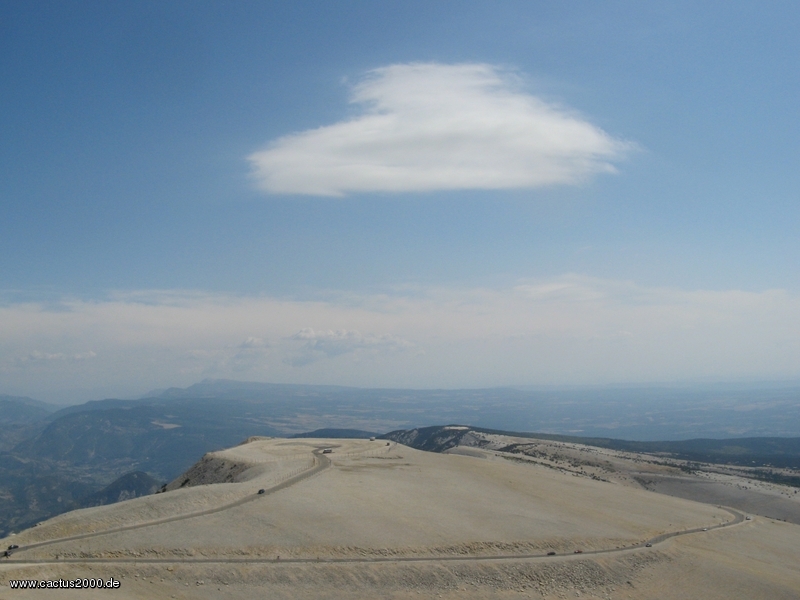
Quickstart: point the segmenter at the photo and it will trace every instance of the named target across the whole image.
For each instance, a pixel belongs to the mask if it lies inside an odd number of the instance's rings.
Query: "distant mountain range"
[[[26,397],[20,397],[4,395],[0,395],[0,426],[19,425],[27,425],[41,420],[50,414],[57,411],[58,407]]]
[[[288,436],[295,435],[369,437],[375,432],[416,430],[431,423],[464,423],[488,429],[540,431],[539,436],[561,437],[624,449],[668,452],[726,460],[747,460],[775,464],[794,460],[795,454],[783,442],[759,438],[800,435],[800,390],[796,388],[741,391],[701,390],[697,392],[666,388],[607,388],[572,390],[525,390],[506,388],[475,390],[432,390],[366,389],[331,386],[293,385],[210,380],[185,388],[158,390],[142,399],[106,399],[60,409],[25,397],[0,396],[0,535],[83,505],[110,484],[114,488],[100,495],[107,499],[138,496],[153,483],[172,480],[208,452],[232,446],[251,436]],[[748,437],[753,439],[722,442],[655,442],[659,439],[671,439]],[[144,473],[153,480],[145,485],[137,472]],[[635,443],[618,438],[646,440]]]

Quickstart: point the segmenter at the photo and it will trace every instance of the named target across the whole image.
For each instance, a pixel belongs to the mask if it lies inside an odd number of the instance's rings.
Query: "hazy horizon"
[[[0,130],[0,392],[60,401],[122,397],[211,378],[417,389],[800,380],[800,176],[796,165],[800,136],[797,107],[800,6],[792,4],[603,3],[447,2],[235,4],[178,1],[167,3],[0,3]]]
[[[0,389],[0,396],[25,397],[59,407],[75,406],[90,402],[106,400],[137,400],[156,397],[170,390],[186,390],[196,386],[220,384],[234,388],[239,386],[290,387],[336,388],[369,391],[453,392],[466,391],[515,390],[525,392],[541,393],[552,392],[600,392],[617,390],[625,392],[636,391],[673,391],[690,393],[727,392],[765,392],[781,390],[796,390],[800,393],[800,380],[742,381],[686,381],[664,382],[615,382],[604,384],[518,385],[502,385],[482,387],[390,387],[350,386],[346,385],[245,380],[226,378],[206,378],[188,384],[145,389],[146,391],[127,394],[92,395],[81,390],[74,391],[69,394],[55,394],[51,396],[36,396],[20,390],[12,391]]]

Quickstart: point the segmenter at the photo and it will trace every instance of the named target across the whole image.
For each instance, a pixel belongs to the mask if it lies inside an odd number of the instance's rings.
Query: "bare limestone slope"
[[[115,577],[122,582],[118,591],[61,591],[61,597],[174,598],[260,597],[289,598],[409,598],[414,597],[471,598],[797,598],[800,594],[800,527],[761,518],[746,521],[733,511],[563,471],[529,461],[510,460],[497,451],[469,448],[471,456],[422,452],[398,444],[367,440],[259,439],[206,457],[170,486],[173,491],[112,505],[68,513],[14,537],[21,549],[0,565],[2,581],[14,577]],[[26,598],[48,597],[49,591],[25,591]],[[7,586],[0,588],[0,599],[17,597]]]

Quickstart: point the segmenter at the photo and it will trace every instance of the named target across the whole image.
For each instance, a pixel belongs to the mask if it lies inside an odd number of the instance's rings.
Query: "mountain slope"
[[[79,504],[83,507],[90,507],[111,504],[155,493],[162,486],[162,482],[141,471],[136,471],[122,476],[104,488],[84,498]]]
[[[426,451],[441,452],[461,444],[464,437],[473,432],[552,441],[558,441],[636,453],[661,454],[687,461],[715,463],[748,467],[768,467],[800,469],[800,437],[777,437],[681,440],[677,441],[635,441],[606,438],[571,436],[542,433],[506,431],[469,426],[445,425],[393,431],[381,436]]]
[[[699,598],[711,600],[796,599],[800,583],[800,529],[788,523],[744,515],[713,504],[694,502],[579,475],[514,455],[471,448],[472,456],[417,451],[404,445],[365,440],[259,439],[205,457],[176,482],[177,489],[120,503],[67,513],[17,535],[13,540],[19,547],[0,567],[3,579],[74,579],[88,576],[121,580],[122,598],[272,598],[286,600],[444,597],[451,599],[545,598],[552,600],[565,597],[664,600]]]
[[[275,435],[275,430],[257,419],[247,418],[245,410],[227,403],[184,402],[167,405],[142,405],[129,408],[111,408],[67,414],[51,422],[41,434],[14,447],[15,453],[26,457],[69,464],[74,467],[103,470],[115,477],[133,469],[146,471],[164,480],[172,479],[190,465],[197,457],[209,451],[236,444],[247,435]]]
[[[26,425],[41,420],[58,409],[55,406],[26,397],[20,397],[4,395],[0,395],[0,426],[15,425]]]

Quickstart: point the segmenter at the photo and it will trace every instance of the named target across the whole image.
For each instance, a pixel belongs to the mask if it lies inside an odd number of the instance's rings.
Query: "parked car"
[[[333,450],[330,448],[325,448],[322,453],[324,454],[328,454],[332,453]]]

